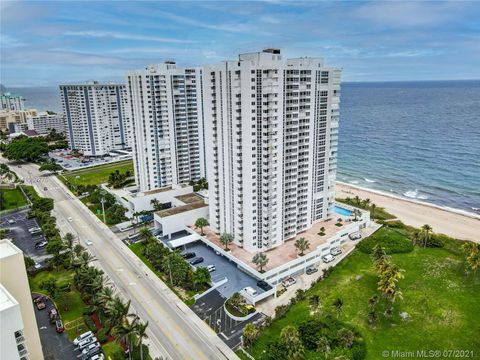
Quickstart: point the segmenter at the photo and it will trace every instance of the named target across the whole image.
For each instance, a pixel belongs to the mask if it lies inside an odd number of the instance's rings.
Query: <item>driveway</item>
[[[55,325],[51,324],[48,317],[48,311],[54,307],[53,303],[49,300],[46,300],[46,308],[43,310],[37,310],[35,306],[34,308],[36,319],[45,360],[70,360],[75,359],[79,353],[75,352],[73,343],[69,341],[66,333],[57,333],[55,329]]]
[[[14,212],[1,217],[0,228],[9,228],[10,230],[7,237],[12,239],[14,244],[24,252],[28,256],[38,263],[44,265],[45,260],[51,255],[46,254],[45,248],[41,249],[36,249],[35,244],[45,239],[45,237],[41,233],[37,235],[31,235],[27,229],[39,227],[36,219],[27,219],[26,216],[29,210],[28,209]],[[15,224],[9,224],[8,220],[15,220]]]
[[[194,252],[197,257],[203,257],[204,261],[200,264],[194,266],[197,267],[206,267],[209,265],[215,265],[216,270],[211,273],[212,281],[218,282],[226,278],[227,282],[216,289],[222,296],[226,298],[230,297],[233,293],[238,292],[248,286],[253,288],[259,293],[265,292],[256,285],[258,280],[243,271],[233,262],[221,255],[217,255],[214,250],[207,246],[203,242],[199,241],[194,243],[186,245],[184,252]]]

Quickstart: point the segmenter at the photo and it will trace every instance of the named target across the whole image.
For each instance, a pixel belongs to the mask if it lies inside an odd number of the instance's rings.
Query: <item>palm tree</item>
[[[375,216],[376,204],[372,203],[370,207],[370,216],[372,220],[373,220]]]
[[[105,307],[107,303],[108,303],[114,299],[114,291],[112,287],[108,286],[107,286],[102,289],[99,292],[96,296],[97,299],[102,306]]]
[[[129,301],[125,304],[120,298],[116,297],[114,299],[106,303],[105,307],[105,311],[109,318],[110,323],[113,327],[121,324],[124,318],[128,315],[131,301]]]
[[[416,230],[411,233],[411,238],[413,245],[415,245],[419,243],[421,241],[422,235],[420,230]]]
[[[424,245],[425,249],[431,237],[431,233],[433,229],[432,228],[430,225],[426,224],[421,227],[421,228],[423,236]]]
[[[350,330],[345,328],[341,328],[337,333],[337,337],[344,347],[351,348],[353,345],[355,337],[354,333]]]
[[[467,241],[462,245],[462,249],[466,257],[465,260],[467,265],[473,272],[475,275],[480,265],[480,244]]]
[[[244,299],[240,293],[236,292],[230,297],[229,301],[228,299],[230,305],[235,308],[237,308],[242,304],[243,304],[245,300]]]
[[[361,200],[358,195],[356,196],[355,196],[353,200],[356,205],[359,206],[361,204]]]
[[[305,349],[299,335],[298,329],[291,325],[289,325],[284,327],[281,331],[280,336],[280,341],[285,345],[286,351],[286,358],[290,360],[299,360],[304,358]]]
[[[135,345],[139,346],[140,350],[140,359],[143,360],[143,340],[148,339],[148,335],[146,334],[146,330],[148,326],[148,320],[145,324],[138,322],[135,329],[135,334],[137,338],[137,344]]]
[[[379,274],[380,278],[378,284],[378,290],[382,292],[385,298],[391,302],[394,303],[397,297],[401,299],[402,298],[402,294],[397,285],[398,281],[404,277],[403,272],[405,270],[398,268],[398,266],[389,262],[387,262]]]
[[[152,234],[149,228],[145,227],[144,227],[140,230],[139,234],[139,238],[147,242],[152,238]]]
[[[300,256],[303,256],[305,251],[309,249],[310,245],[309,241],[307,240],[303,237],[300,238],[296,240],[294,245],[297,250],[298,251]]]
[[[73,234],[69,233],[66,233],[63,239],[66,250],[67,249],[70,256],[70,264],[72,264],[74,259],[74,249],[75,245],[74,242],[75,238]]]
[[[225,247],[225,250],[228,251],[228,245],[233,242],[234,238],[232,234],[224,232],[224,233],[221,234],[220,239],[221,245],[222,243]]]
[[[344,302],[343,301],[341,298],[336,298],[338,299],[335,299],[332,305],[335,308],[337,315],[338,318],[342,310]]]
[[[196,289],[198,289],[201,285],[206,284],[208,284],[211,280],[211,275],[207,268],[201,267],[200,267],[196,269],[196,270],[193,274],[193,282]]]
[[[132,339],[136,334],[136,330],[138,317],[134,317],[132,321],[129,320],[127,316],[124,316],[120,324],[116,325],[113,329],[113,333],[115,336],[117,341],[121,342],[122,341],[126,343],[128,348],[129,359],[131,360],[132,346]]]
[[[197,219],[194,225],[196,229],[197,228],[200,228],[201,232],[201,235],[204,236],[203,228],[207,226],[209,226],[209,224],[208,220],[202,217],[201,217]]]
[[[88,252],[87,251],[83,251],[80,255],[80,256],[75,259],[76,264],[81,268],[83,267],[87,267],[89,264],[91,262],[96,260],[96,258]]]
[[[263,267],[266,266],[269,260],[267,257],[268,256],[264,253],[256,253],[252,259],[252,262],[259,267],[259,271],[262,272],[263,272]]]
[[[250,350],[254,342],[257,338],[259,335],[259,331],[257,327],[252,323],[248,323],[243,330],[242,340],[243,344],[243,346],[247,346]]]
[[[321,300],[319,295],[318,294],[314,294],[308,298],[309,302],[310,309],[311,313],[315,314],[315,313],[319,312],[319,311],[321,307]]]

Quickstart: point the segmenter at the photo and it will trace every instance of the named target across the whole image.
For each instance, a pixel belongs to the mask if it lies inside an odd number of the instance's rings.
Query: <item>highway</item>
[[[149,321],[148,342],[153,356],[161,356],[166,359],[238,359],[232,350],[203,322],[149,269],[138,259],[118,237],[91,212],[54,176],[40,173],[36,165],[23,163],[20,167],[0,157],[0,161],[8,164],[26,184],[34,185],[39,194],[54,199],[54,215],[57,219],[57,224],[62,233],[71,232],[79,238],[81,244],[88,248],[97,261],[95,261],[111,279],[117,291],[126,299],[130,299],[132,307],[144,322]],[[90,246],[85,246],[86,239],[94,243]]]

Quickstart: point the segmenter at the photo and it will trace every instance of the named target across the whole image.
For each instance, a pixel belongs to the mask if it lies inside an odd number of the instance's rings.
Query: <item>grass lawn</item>
[[[1,188],[0,191],[1,195],[0,202],[0,210],[4,210],[13,209],[27,205],[28,203],[20,189],[17,188],[13,189],[5,189]]]
[[[74,185],[97,185],[108,182],[109,175],[116,170],[120,170],[120,173],[124,173],[129,170],[133,176],[133,161],[129,160],[120,162],[102,165],[85,169],[64,172],[59,177],[63,182],[67,181]]]
[[[82,300],[79,292],[73,288],[73,283],[74,271],[69,270],[60,269],[62,270],[43,271],[29,278],[29,284],[32,292],[45,293],[45,291],[40,287],[42,282],[50,278],[56,279],[57,285],[62,286],[71,283],[72,285],[72,291],[66,293],[62,293],[59,297],[54,300],[57,306],[64,324],[66,324],[74,320],[80,319],[78,325],[79,329],[78,331],[87,330],[82,318],[83,312],[87,306]],[[77,331],[77,328],[67,331],[70,339],[75,338]]]
[[[124,351],[120,344],[114,341],[112,341],[102,345],[102,348],[105,354],[105,357],[106,359],[113,358],[115,353],[124,353]]]
[[[368,299],[377,293],[377,277],[372,268],[372,262],[369,255],[357,250],[335,267],[331,275],[311,288],[307,293],[307,300],[302,301],[291,307],[285,318],[274,321],[271,326],[264,331],[253,347],[252,354],[257,359],[261,359],[261,355],[268,343],[278,338],[282,328],[289,324],[297,325],[309,317],[308,296],[315,293],[320,295],[324,313],[335,314],[332,304],[335,299],[340,298],[345,302],[339,320],[356,328],[364,338],[367,350],[367,359],[381,359],[383,350],[398,350],[402,351],[458,349],[473,350],[476,355],[480,353],[480,274],[464,279],[462,256],[457,255],[461,242],[448,246],[455,247],[457,251],[450,251],[444,248],[423,248],[415,247],[413,252],[392,254],[393,261],[405,270],[405,278],[399,281],[399,285],[403,294],[403,300],[396,301],[393,319],[387,320],[380,312],[376,327],[372,328],[367,322],[368,306]],[[400,318],[399,312],[407,312],[411,318],[405,321]],[[378,304],[377,313],[385,304],[382,298]],[[318,358],[319,354],[307,353],[309,359]]]

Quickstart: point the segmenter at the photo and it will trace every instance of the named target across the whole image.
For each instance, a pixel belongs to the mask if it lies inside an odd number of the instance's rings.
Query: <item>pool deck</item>
[[[342,230],[345,226],[336,226],[335,224],[338,218],[341,218],[343,224],[350,223],[351,218],[335,213],[335,217],[329,220],[319,222],[315,224],[309,229],[288,240],[283,244],[265,252],[269,260],[268,264],[263,269],[267,271],[275,268],[299,257],[297,250],[294,245],[296,240],[303,237],[308,240],[310,244],[310,248],[305,251],[305,255],[309,253],[327,242],[327,240]],[[232,255],[256,270],[256,265],[251,261],[254,255],[236,244],[233,243],[229,245]],[[223,248],[223,246],[220,242],[220,236],[213,231],[209,226],[203,229],[205,234],[204,238],[216,245]],[[321,227],[325,227],[325,236],[318,235]],[[190,229],[200,234],[200,230],[195,228],[190,224]]]

